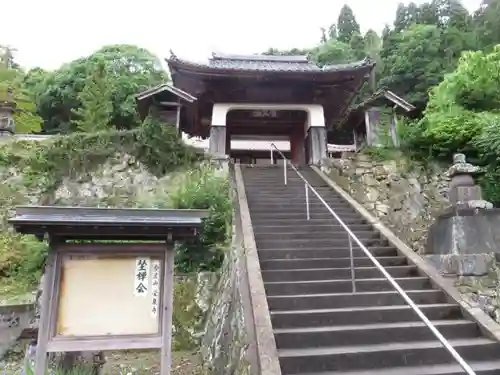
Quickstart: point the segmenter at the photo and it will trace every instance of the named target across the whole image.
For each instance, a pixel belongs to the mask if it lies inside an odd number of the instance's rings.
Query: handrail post
[[[287,185],[287,159],[285,158],[283,159],[284,169],[284,184]]]
[[[354,260],[352,244],[352,240],[350,235],[348,232],[348,237],[350,256],[350,263],[351,273],[352,293],[355,294],[356,292],[355,271],[354,268]]]
[[[305,192],[306,206],[306,210],[307,220],[310,220],[310,213],[309,196],[309,191],[307,183],[304,184],[305,188]]]

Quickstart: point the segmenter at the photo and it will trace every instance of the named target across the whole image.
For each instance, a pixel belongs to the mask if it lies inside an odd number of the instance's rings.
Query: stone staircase
[[[465,374],[462,369],[358,246],[354,245],[354,259],[357,293],[352,293],[349,250],[347,234],[315,196],[310,194],[311,219],[306,221],[305,194],[304,184],[290,167],[288,171],[288,185],[284,186],[282,166],[241,167],[248,203],[282,374],[321,375],[337,374],[364,375],[385,375],[400,374],[410,375]],[[430,280],[404,257],[346,201],[332,189],[310,167],[302,167],[300,171],[413,300],[479,375],[500,374],[500,344],[482,335],[476,322],[467,319],[457,305],[443,291],[434,288]]]

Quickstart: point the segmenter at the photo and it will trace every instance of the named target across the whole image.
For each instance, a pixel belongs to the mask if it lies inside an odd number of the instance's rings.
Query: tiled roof
[[[371,59],[367,58],[363,60],[351,63],[331,65],[320,67],[309,60],[307,56],[279,56],[257,55],[231,55],[213,54],[208,64],[196,63],[183,60],[173,54],[167,61],[170,63],[175,63],[194,68],[203,68],[240,71],[265,71],[288,72],[340,72],[363,68],[373,68],[375,64]]]
[[[214,68],[225,69],[267,71],[319,71],[322,69],[308,60],[306,56],[278,56],[256,55],[221,55],[213,54],[212,58],[209,61],[209,66]]]

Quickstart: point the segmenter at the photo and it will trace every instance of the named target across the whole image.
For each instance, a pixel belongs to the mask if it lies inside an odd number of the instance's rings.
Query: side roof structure
[[[155,100],[155,98],[162,98],[165,102],[178,103],[184,102],[187,104],[192,104],[198,99],[190,94],[168,83],[164,83],[145,90],[135,95],[138,111],[142,120],[148,115],[148,110],[150,106]]]

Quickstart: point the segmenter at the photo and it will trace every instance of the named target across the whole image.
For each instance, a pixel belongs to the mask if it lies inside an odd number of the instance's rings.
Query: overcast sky
[[[127,43],[145,47],[162,58],[168,56],[170,48],[180,57],[198,61],[204,61],[212,52],[246,54],[262,52],[271,47],[283,49],[295,47],[312,47],[320,40],[320,27],[327,27],[336,21],[340,8],[346,2],[352,7],[363,32],[370,28],[381,31],[386,23],[392,23],[399,0],[380,0],[376,1],[360,0],[310,0],[306,1],[268,0],[239,1],[235,0],[90,0],[83,1],[55,0],[0,0],[2,16],[0,20],[0,43],[17,48],[17,62],[26,67],[39,66],[48,69],[57,68],[63,63],[89,54],[107,44]],[[478,7],[482,0],[463,0],[463,5],[472,10]]]

